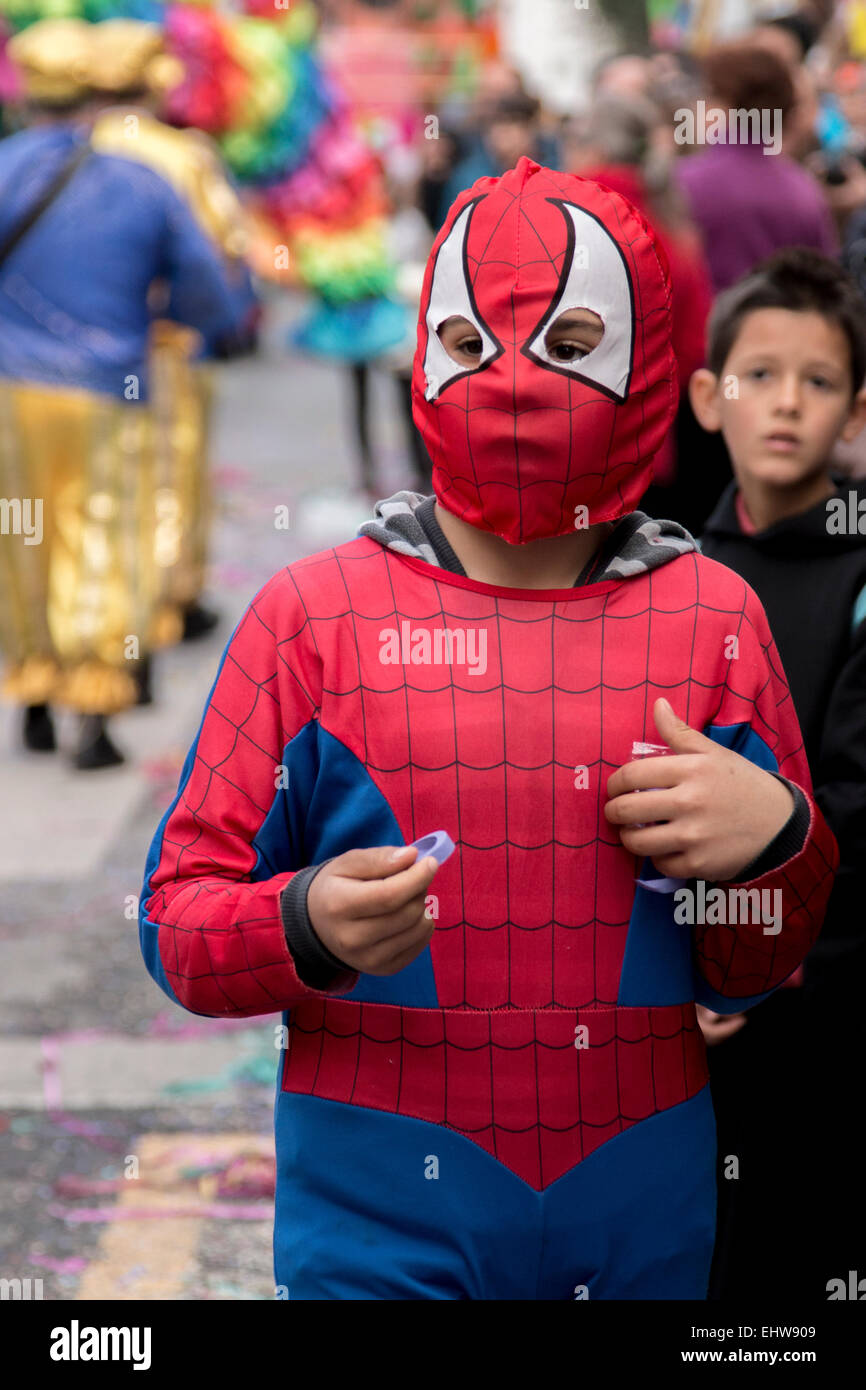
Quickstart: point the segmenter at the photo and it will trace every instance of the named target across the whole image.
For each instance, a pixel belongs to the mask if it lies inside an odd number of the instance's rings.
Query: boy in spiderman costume
[[[275,1110],[277,1165],[275,1264],[279,1295],[294,1298],[705,1298],[715,1219],[714,1122],[695,1001],[732,1013],[757,1002],[792,973],[816,938],[838,858],[835,842],[814,802],[797,720],[761,605],[739,576],[699,555],[685,530],[635,511],[676,406],[667,267],[647,224],[620,195],[524,159],[500,178],[482,178],[456,200],[431,252],[423,289],[413,383],[415,418],[434,462],[434,497],[398,492],[354,540],[286,567],[254,599],[227,646],[176,796],[153,840],[141,900],[141,945],[150,972],[170,996],[195,1014],[242,1017],[285,1011]],[[782,919],[676,921],[671,879],[781,894]],[[410,842],[441,826],[458,846],[441,868]],[[633,741],[662,739],[670,755],[632,761]]]

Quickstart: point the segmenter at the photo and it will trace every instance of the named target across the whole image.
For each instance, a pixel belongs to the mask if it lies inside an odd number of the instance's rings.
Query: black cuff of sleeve
[[[811,817],[808,801],[800,788],[775,772],[775,777],[789,788],[794,798],[795,804],[789,819],[774,838],[754,860],[729,882],[746,882],[755,880],[780,867],[801,852],[807,838]]]
[[[299,979],[311,989],[331,989],[342,976],[354,976],[356,972],[332,954],[315,933],[307,908],[307,898],[310,882],[329,859],[320,864],[299,870],[289,882],[280,895],[281,918],[287,943],[293,958]]]

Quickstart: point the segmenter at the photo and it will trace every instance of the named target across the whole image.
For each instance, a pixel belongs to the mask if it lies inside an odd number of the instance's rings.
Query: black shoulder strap
[[[4,263],[10,254],[64,189],[78,168],[91,153],[91,146],[86,140],[76,150],[72,157],[63,165],[58,173],[23,217],[0,242],[0,266]]]

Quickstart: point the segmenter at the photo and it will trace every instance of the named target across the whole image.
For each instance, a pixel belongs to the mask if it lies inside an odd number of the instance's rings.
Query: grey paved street
[[[134,909],[150,839],[172,795],[225,642],[249,599],[280,565],[351,536],[370,506],[354,489],[355,466],[349,423],[349,381],[339,368],[288,355],[282,346],[287,324],[301,306],[282,297],[271,304],[263,350],[257,358],[223,367],[212,454],[218,506],[208,598],[223,616],[216,634],[161,654],[154,682],[155,703],[116,719],[116,740],[130,756],[126,766],[82,775],[71,770],[62,753],[36,756],[18,748],[18,713],[7,707],[0,714],[0,777],[3,825],[0,862],[0,1278],[40,1280],[44,1299],[262,1299],[274,1296],[271,1257],[273,1088],[276,1059],[273,1019],[230,1021],[206,1020],[180,1011],[151,981],[140,958]],[[393,382],[373,376],[373,422],[381,475],[380,495],[409,484]],[[274,507],[289,506],[291,530],[274,528]],[[67,747],[72,728],[61,721],[61,740]]]

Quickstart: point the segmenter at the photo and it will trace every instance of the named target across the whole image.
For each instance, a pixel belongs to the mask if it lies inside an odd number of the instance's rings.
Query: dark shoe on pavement
[[[217,626],[220,620],[220,615],[216,612],[205,607],[197,602],[193,602],[184,611],[182,641],[188,641],[193,640],[204,635]]]
[[[81,720],[78,745],[73,758],[74,766],[80,770],[91,770],[120,764],[125,761],[124,755],[114,745],[108,735],[104,717],[96,715],[83,715]]]
[[[145,657],[138,664],[134,673],[134,678],[138,688],[138,693],[136,704],[140,706],[153,704],[153,698],[151,685],[152,661],[151,657]]]
[[[32,751],[45,752],[55,752],[57,747],[55,732],[50,710],[47,704],[30,705],[25,708],[23,726],[23,740],[25,747]]]

